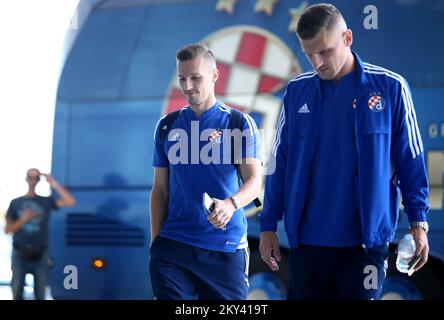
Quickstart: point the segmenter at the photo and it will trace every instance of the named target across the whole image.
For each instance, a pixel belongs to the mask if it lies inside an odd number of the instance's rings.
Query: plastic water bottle
[[[404,235],[404,236],[400,241],[398,245],[398,252],[397,256],[396,265],[397,269],[402,273],[408,273],[409,265],[415,254],[416,249],[416,245],[412,235],[408,233]]]

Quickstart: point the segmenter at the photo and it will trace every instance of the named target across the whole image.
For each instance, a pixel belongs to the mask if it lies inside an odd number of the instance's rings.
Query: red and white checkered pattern
[[[381,97],[382,96],[374,95],[368,100],[368,105],[371,110],[379,111],[381,110],[381,106],[380,105],[382,100]],[[377,108],[378,104],[380,107]]]
[[[282,99],[273,95],[285,86],[290,78],[303,72],[291,49],[276,36],[267,30],[254,27],[238,26],[221,29],[201,41],[208,44],[216,58],[219,71],[219,78],[215,85],[217,100],[246,113],[253,113],[254,119],[261,123],[260,129],[275,129],[282,103]],[[189,104],[181,92],[175,72],[166,96],[164,106],[164,113],[169,113]],[[271,148],[274,135],[270,130],[261,137],[261,148],[268,158],[267,150]],[[217,128],[209,137],[210,141],[222,140],[222,133]]]
[[[212,34],[202,41],[208,44],[216,58],[219,71],[219,78],[215,86],[217,100],[246,113],[254,112],[256,119],[261,119],[261,128],[271,129],[275,128],[282,103],[281,98],[272,95],[283,88],[291,77],[301,73],[302,69],[291,50],[278,37],[266,30],[255,27],[235,26],[222,29]],[[176,73],[172,78],[170,88],[166,96],[164,107],[164,113],[169,113],[189,104],[183,96],[178,83]],[[263,144],[271,146],[273,135],[269,135],[263,140]]]
[[[222,130],[218,129],[214,130],[209,136],[209,141],[219,142],[220,144],[222,135]]]

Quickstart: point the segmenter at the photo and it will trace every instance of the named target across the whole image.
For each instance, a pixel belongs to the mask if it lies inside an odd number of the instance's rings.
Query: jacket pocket
[[[389,134],[390,128],[390,126],[383,120],[385,119],[379,119],[376,117],[366,117],[368,118],[361,119],[358,123],[358,127],[357,129],[358,135],[362,135],[381,134],[385,135]]]
[[[389,183],[390,183],[390,200],[389,198],[390,204],[390,221],[393,229],[395,229],[397,225],[399,215],[400,201],[399,182],[398,178],[396,174],[394,174]]]
[[[358,213],[361,218],[360,198],[360,192],[359,181],[359,177],[357,176],[354,177],[355,189],[356,201],[356,205],[358,209]]]

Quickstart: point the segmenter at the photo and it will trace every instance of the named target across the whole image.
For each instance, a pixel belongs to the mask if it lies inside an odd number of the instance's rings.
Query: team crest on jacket
[[[371,93],[368,102],[368,106],[370,109],[371,110],[375,112],[380,112],[384,110],[385,106],[385,102],[381,95],[378,93]]]
[[[221,143],[222,134],[222,130],[220,129],[215,129],[209,136],[209,141],[212,142]]]

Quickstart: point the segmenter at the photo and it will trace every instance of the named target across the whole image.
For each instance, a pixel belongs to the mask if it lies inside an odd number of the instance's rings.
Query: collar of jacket
[[[371,79],[364,71],[364,65],[362,60],[356,52],[352,51],[352,53],[355,59],[358,76],[360,80],[358,98],[365,95],[371,91],[376,87]],[[318,74],[315,78],[316,80],[316,85],[317,89],[320,89],[320,82],[321,80]]]

